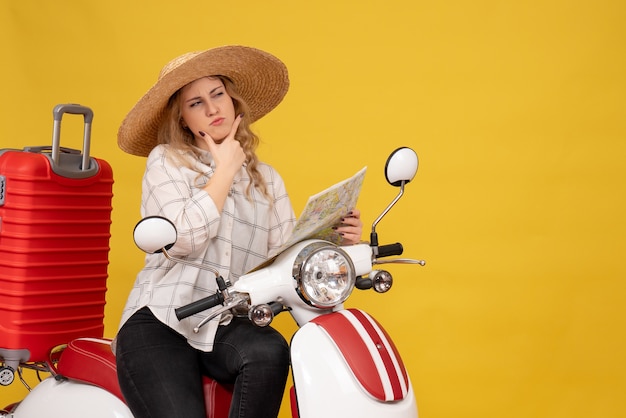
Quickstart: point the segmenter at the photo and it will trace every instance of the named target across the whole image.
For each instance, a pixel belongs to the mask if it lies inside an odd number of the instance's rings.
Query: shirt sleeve
[[[270,218],[270,227],[268,243],[269,254],[272,254],[287,241],[296,223],[296,218],[284,181],[277,171],[271,167],[267,166],[269,171],[266,176],[267,186],[269,191],[273,198],[272,214]]]
[[[169,251],[174,255],[189,255],[202,250],[210,238],[217,234],[220,220],[220,215],[215,204],[209,195],[202,188],[206,182],[198,172],[186,167],[177,166],[167,155],[167,146],[160,145],[155,148],[148,157],[142,185],[142,216],[162,216],[168,219],[177,227],[177,240],[175,246]]]

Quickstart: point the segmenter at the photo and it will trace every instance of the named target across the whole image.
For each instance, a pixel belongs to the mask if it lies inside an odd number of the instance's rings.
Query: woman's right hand
[[[215,163],[215,171],[204,188],[211,198],[216,206],[217,210],[221,213],[235,176],[246,160],[246,156],[240,143],[235,138],[235,134],[243,116],[239,115],[235,120],[229,134],[218,144],[211,136],[201,130],[199,134],[206,143]]]
[[[216,142],[208,133],[202,131],[198,132],[207,145],[209,151],[215,163],[216,170],[225,170],[234,176],[246,160],[246,156],[240,143],[234,138],[243,116],[240,114],[235,118],[229,134],[220,142]]]

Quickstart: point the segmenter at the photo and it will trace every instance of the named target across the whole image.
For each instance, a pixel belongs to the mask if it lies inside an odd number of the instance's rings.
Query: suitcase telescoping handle
[[[76,104],[57,104],[53,110],[53,132],[51,158],[54,164],[59,164],[60,144],[60,131],[63,114],[67,113],[80,115],[81,113],[84,117],[84,128],[83,145],[81,170],[86,171],[90,169],[90,149],[91,127],[93,119],[93,112],[90,108]]]

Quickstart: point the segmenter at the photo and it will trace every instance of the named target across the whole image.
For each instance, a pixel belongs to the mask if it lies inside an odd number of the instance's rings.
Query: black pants
[[[137,312],[122,326],[117,338],[117,361],[118,377],[122,392],[135,418],[206,418],[201,376],[206,375],[222,383],[234,383],[234,392],[229,418],[275,418],[279,412],[289,368],[289,347],[282,335],[270,327],[260,328],[253,325],[246,319],[234,318],[230,325],[218,327],[213,351],[208,353],[191,347],[181,335],[156,319],[147,307]]]

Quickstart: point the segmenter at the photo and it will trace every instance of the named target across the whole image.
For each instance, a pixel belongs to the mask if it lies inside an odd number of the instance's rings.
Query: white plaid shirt
[[[176,244],[169,250],[172,255],[199,263],[206,263],[219,270],[222,276],[234,283],[241,276],[267,259],[269,255],[287,240],[295,224],[295,215],[282,179],[276,170],[264,163],[257,165],[266,181],[269,193],[274,198],[271,205],[257,189],[251,189],[251,201],[244,192],[251,181],[244,167],[236,176],[220,216],[213,201],[202,188],[213,173],[214,164],[208,151],[203,153],[199,161],[191,156],[196,167],[205,174],[199,177],[197,171],[175,165],[165,155],[168,145],[159,145],[148,155],[142,188],[142,217],[160,215],[172,221],[177,228],[178,236]],[[205,351],[211,351],[214,337],[219,321],[213,321],[202,328],[198,334],[193,333],[193,328],[207,312],[179,321],[174,314],[174,309],[213,294],[216,290],[215,278],[211,272],[168,261],[163,254],[146,255],[145,266],[138,274],[122,315],[121,325],[140,308],[148,306],[157,318],[186,337],[192,346]]]

